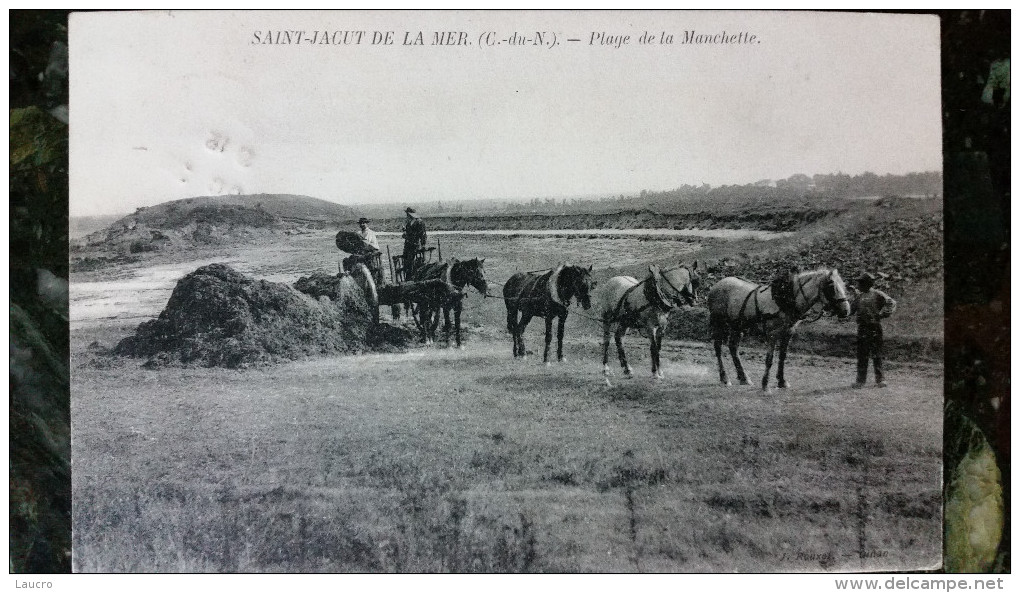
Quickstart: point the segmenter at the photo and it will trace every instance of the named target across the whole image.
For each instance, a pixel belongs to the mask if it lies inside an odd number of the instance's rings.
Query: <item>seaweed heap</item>
[[[349,277],[337,278],[330,295],[314,298],[284,284],[252,279],[223,264],[212,264],[200,268],[180,280],[159,318],[140,324],[134,335],[124,339],[114,349],[115,354],[150,358],[145,366],[185,365],[245,368],[313,355],[360,352],[366,349],[372,317],[362,289]]]
[[[315,272],[308,276],[299,278],[294,284],[295,289],[314,298],[325,296],[335,301],[341,301],[345,293],[344,287],[350,282],[350,277],[327,274],[322,272]]]
[[[309,276],[299,278],[293,285],[295,289],[314,298],[326,297],[342,306],[354,306],[348,299],[354,299],[359,303],[364,301],[364,292],[350,292],[351,275],[333,275],[321,272],[314,272]],[[369,326],[366,336],[366,344],[371,350],[379,352],[401,352],[418,341],[415,332],[405,326],[382,323]]]

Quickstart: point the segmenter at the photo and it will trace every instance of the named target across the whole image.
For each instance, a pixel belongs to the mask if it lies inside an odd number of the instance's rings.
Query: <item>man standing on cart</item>
[[[368,225],[369,219],[362,217],[358,220],[359,228],[359,234],[364,242],[372,247],[379,252],[380,249],[376,234]]]
[[[421,264],[421,250],[426,246],[427,234],[423,221],[418,217],[414,208],[409,207],[405,209],[406,218],[403,233],[404,242],[403,257],[403,276],[405,280],[410,279],[414,271]]]
[[[342,260],[340,268],[341,272],[351,272],[357,264],[364,264],[368,267],[377,283],[382,281],[381,269],[377,261],[377,256],[381,252],[376,234],[368,225],[369,219],[362,217],[358,220],[359,231],[352,233],[342,230],[337,237],[337,247],[352,254]],[[345,236],[350,238],[344,240]]]

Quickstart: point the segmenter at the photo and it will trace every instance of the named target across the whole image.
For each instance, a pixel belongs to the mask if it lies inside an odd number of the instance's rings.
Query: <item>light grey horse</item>
[[[789,387],[783,373],[788,345],[798,324],[813,315],[815,321],[828,311],[843,319],[851,313],[844,283],[837,270],[823,268],[797,274],[792,279],[792,299],[788,306],[781,306],[774,297],[772,284],[758,284],[736,277],[727,277],[714,284],[708,294],[710,322],[721,382],[730,385],[722,360],[721,343],[727,341],[740,384],[749,384],[738,353],[739,341],[746,330],[757,330],[761,332],[766,342],[766,367],[761,383],[763,390],[768,391],[769,375],[777,342],[779,346],[779,362],[776,376],[778,388]]]
[[[610,334],[615,332],[615,339],[620,363],[626,376],[632,376],[632,370],[626,359],[622,339],[630,328],[638,328],[650,341],[651,361],[653,377],[662,378],[660,359],[661,344],[670,312],[684,304],[693,305],[696,300],[700,278],[697,272],[698,266],[696,261],[691,269],[685,266],[662,270],[656,265],[649,266],[649,275],[641,281],[629,276],[616,276],[606,281],[596,292],[595,302],[603,328],[603,375],[610,375],[608,363]]]

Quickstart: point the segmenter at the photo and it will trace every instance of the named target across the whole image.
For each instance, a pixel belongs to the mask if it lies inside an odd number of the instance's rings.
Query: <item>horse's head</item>
[[[593,266],[586,268],[579,266],[572,265],[568,266],[564,266],[560,272],[558,281],[561,293],[564,297],[564,302],[568,303],[571,298],[575,298],[585,310],[590,309],[591,305],[591,301],[590,294],[595,285],[592,276]]]
[[[485,278],[484,265],[484,258],[476,258],[465,261],[459,261],[453,264],[453,268],[452,273],[455,278],[454,282],[461,287],[468,285],[472,286],[480,293],[484,295],[488,294],[487,282]]]
[[[696,261],[692,269],[682,265],[678,267],[660,271],[657,266],[650,266],[649,270],[655,282],[656,289],[663,302],[674,307],[679,307],[685,304],[693,306],[697,299],[697,291],[700,285],[700,277],[697,272],[698,265]]]
[[[840,318],[846,318],[851,313],[850,305],[846,293],[846,289],[843,281],[836,269],[832,269],[823,281],[822,288],[822,293],[825,303],[825,309]]]

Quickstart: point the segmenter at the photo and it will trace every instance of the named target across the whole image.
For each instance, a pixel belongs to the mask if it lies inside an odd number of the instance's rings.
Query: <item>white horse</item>
[[[791,302],[785,306],[776,301],[772,285],[755,283],[736,277],[727,277],[714,284],[708,294],[710,320],[721,383],[730,385],[722,360],[722,342],[727,341],[740,384],[749,384],[737,350],[744,331],[757,329],[762,333],[767,345],[764,375],[761,382],[762,390],[768,391],[769,375],[777,342],[779,346],[779,362],[776,376],[778,388],[785,388],[789,385],[783,376],[788,345],[798,324],[812,314],[816,315],[812,322],[826,312],[845,318],[851,313],[844,283],[836,269],[823,269],[796,274],[792,281]]]
[[[364,263],[358,263],[353,268],[350,273],[355,282],[363,289],[368,306],[371,312],[373,324],[378,326],[379,320],[379,298],[375,281],[369,268]]]
[[[631,276],[617,276],[608,280],[598,289],[595,299],[603,329],[603,375],[610,375],[608,364],[609,336],[615,331],[615,339],[620,363],[626,376],[632,376],[632,370],[626,359],[622,339],[630,328],[638,328],[650,341],[651,361],[653,377],[661,379],[660,353],[662,340],[670,312],[675,308],[685,304],[693,305],[696,300],[700,278],[697,272],[698,266],[696,261],[691,268],[684,266],[663,270],[654,265],[649,267],[649,276],[640,281]]]

